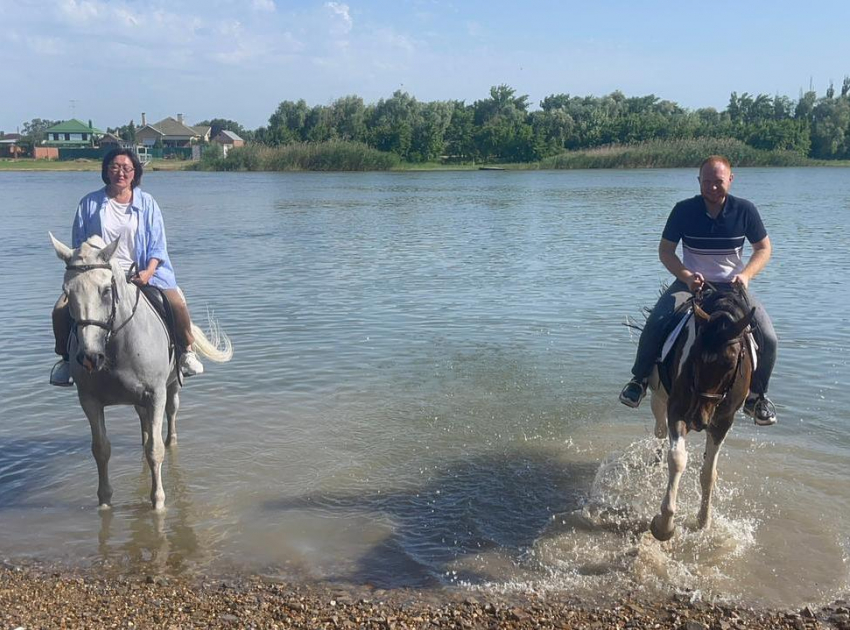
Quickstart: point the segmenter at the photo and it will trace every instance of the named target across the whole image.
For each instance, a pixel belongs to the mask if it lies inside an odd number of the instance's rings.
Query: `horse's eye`
[[[109,298],[111,295],[111,287],[105,287],[102,291],[102,297],[105,298]]]

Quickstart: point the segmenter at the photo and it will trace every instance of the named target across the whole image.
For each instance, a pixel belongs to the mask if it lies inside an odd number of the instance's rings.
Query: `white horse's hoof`
[[[657,515],[651,520],[650,531],[654,537],[661,542],[669,541],[674,536],[675,530],[675,526],[671,527],[668,531],[662,530],[658,522],[662,515]]]

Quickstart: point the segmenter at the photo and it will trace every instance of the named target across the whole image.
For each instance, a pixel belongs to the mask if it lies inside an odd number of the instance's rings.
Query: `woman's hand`
[[[131,279],[133,283],[139,286],[147,285],[154,274],[154,271],[146,269],[139,272]]]

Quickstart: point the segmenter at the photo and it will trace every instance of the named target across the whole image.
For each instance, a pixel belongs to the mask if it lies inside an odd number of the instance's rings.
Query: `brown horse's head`
[[[717,416],[731,424],[734,414],[742,405],[749,389],[752,370],[752,364],[747,350],[745,333],[753,318],[756,309],[750,307],[745,289],[736,287],[724,291],[715,291],[694,305],[694,317],[696,328],[693,345],[673,388],[668,405],[671,416],[685,421],[689,429],[698,431],[710,426]]]

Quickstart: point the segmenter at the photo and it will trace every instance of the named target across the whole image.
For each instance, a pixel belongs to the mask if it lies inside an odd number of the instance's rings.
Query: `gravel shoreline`
[[[763,610],[690,601],[687,596],[676,596],[667,601],[646,602],[626,599],[599,608],[561,596],[513,596],[509,599],[495,595],[440,589],[422,591],[404,590],[387,591],[361,588],[281,583],[258,576],[242,576],[231,579],[209,578],[172,578],[136,575],[104,577],[92,572],[57,571],[8,565],[0,567],[0,629],[63,628],[346,628],[392,629],[477,628],[555,628],[601,630],[612,628],[651,628],[685,630],[796,629],[832,628],[850,630],[850,604],[841,600],[818,611],[808,607],[798,611]]]

